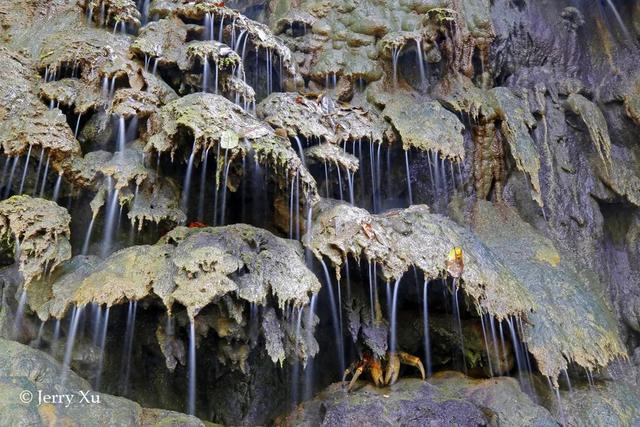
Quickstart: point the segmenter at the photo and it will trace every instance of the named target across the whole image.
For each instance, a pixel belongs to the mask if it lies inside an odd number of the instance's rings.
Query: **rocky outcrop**
[[[166,410],[143,408],[138,404],[127,399],[92,390],[91,385],[71,371],[64,385],[60,385],[62,370],[57,361],[47,354],[18,343],[2,339],[0,357],[0,396],[4,397],[0,406],[4,421],[13,425],[54,425],[58,424],[77,425],[120,425],[143,426],[165,425],[204,426],[206,424],[194,417]],[[43,395],[69,396],[71,403],[38,401]]]
[[[0,235],[13,246],[16,260],[19,265],[19,270],[24,279],[24,287],[27,288],[33,280],[54,270],[59,265],[71,257],[71,246],[69,242],[70,234],[69,225],[71,218],[67,211],[53,202],[26,196],[15,196],[0,202]]]

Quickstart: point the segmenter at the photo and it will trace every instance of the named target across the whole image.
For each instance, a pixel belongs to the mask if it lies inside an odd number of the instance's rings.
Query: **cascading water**
[[[98,390],[100,389],[103,369],[106,343],[108,327],[109,319],[110,307],[107,306],[104,311],[104,317],[101,321],[101,328],[100,332],[98,345],[99,351],[99,355],[97,369],[95,376],[94,388]]]
[[[18,189],[18,194],[22,194],[23,192],[25,180],[28,172],[28,168],[31,155],[31,153],[33,145],[31,144],[30,144],[24,165],[23,170],[22,178],[20,184],[19,191]]]
[[[337,358],[339,365],[339,375],[341,375],[345,370],[346,365],[344,351],[344,341],[339,312],[342,308],[336,306],[336,301],[334,297],[333,287],[331,277],[328,269],[324,261],[320,260],[324,274],[329,297],[330,299],[330,309],[333,322],[334,332],[336,343]]]
[[[115,187],[112,177],[107,177],[107,186],[109,190],[109,195],[106,210],[104,225],[103,240],[101,248],[101,256],[106,257],[112,249],[118,209],[119,199],[119,189]]]
[[[314,359],[312,358],[307,361],[307,365],[305,369],[305,373],[303,385],[304,387],[304,391],[303,400],[309,400],[313,396],[314,386]],[[307,314],[305,326],[305,329],[307,333],[307,340],[311,339],[313,335],[313,327],[315,315],[318,294],[312,294],[311,301],[307,309]]]
[[[137,301],[129,301],[127,314],[126,331],[125,333],[121,365],[120,378],[120,386],[121,394],[124,395],[128,394],[130,385],[131,360],[132,358],[137,308]]]
[[[188,212],[191,182],[194,166],[194,162],[196,154],[196,142],[194,141],[192,148],[191,153],[188,160],[187,169],[185,174],[183,186],[184,190],[182,193],[181,208],[184,212]]]
[[[188,399],[187,412],[190,414],[195,414],[196,378],[196,344],[195,325],[193,319],[189,325],[189,338],[188,367],[189,371],[188,376]]]
[[[75,306],[73,310],[71,318],[69,330],[67,336],[67,344],[66,342],[64,357],[62,365],[60,384],[64,385],[65,384],[69,374],[70,368],[76,336],[80,319],[83,312],[83,307],[79,307]]]
[[[401,279],[397,279],[394,285],[393,290],[393,296],[391,304],[391,317],[390,336],[390,340],[389,349],[390,353],[396,353],[397,349],[397,312],[398,296],[398,292],[400,287]]]
[[[430,341],[429,320],[428,292],[428,286],[429,282],[425,279],[423,290],[423,323],[424,335],[425,357],[425,364],[427,375],[430,377],[432,373],[431,369],[432,365],[431,356],[431,345]]]

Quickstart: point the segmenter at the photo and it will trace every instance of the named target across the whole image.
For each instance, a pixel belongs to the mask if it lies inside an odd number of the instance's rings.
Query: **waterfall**
[[[89,246],[93,229],[95,221],[95,216],[92,216],[91,220],[88,227],[85,238],[82,248],[81,255],[87,255],[88,253]]]
[[[408,200],[409,206],[413,205],[413,200],[412,191],[411,180],[409,163],[408,150],[405,150],[405,165],[407,178],[408,196]]]
[[[0,180],[0,188],[4,187],[5,179],[6,175],[8,171],[11,158],[12,157],[6,157],[2,171],[2,174]]]
[[[416,37],[415,40],[416,44],[417,62],[420,73],[421,82],[421,86],[423,86],[426,80],[426,76],[424,63],[423,56],[422,45],[422,41],[421,37]]]
[[[61,373],[61,378],[60,382],[61,386],[64,386],[70,370],[70,365],[72,357],[74,344],[80,318],[82,314],[83,307],[79,307],[75,306],[73,309],[70,326],[69,332],[68,333],[64,356]]]
[[[347,172],[347,177],[349,193],[349,200],[351,205],[355,205],[354,196],[354,192],[353,177],[350,171],[348,169]]]
[[[220,144],[217,144],[216,161],[215,183],[214,188],[214,205],[213,226],[217,225],[218,209],[218,203],[219,181],[220,167],[219,163],[220,155]],[[258,165],[257,160],[255,165]]]
[[[219,33],[218,40],[221,44],[223,41],[223,37],[224,23],[225,15],[223,12],[221,19],[221,20],[219,28]]]
[[[197,215],[199,221],[204,221],[204,208],[206,196],[206,177],[208,166],[208,162],[209,148],[207,148],[204,153],[202,163],[201,175],[200,180],[200,191],[198,203],[198,217]]]
[[[116,151],[120,151],[123,156],[124,152],[126,143],[126,133],[125,120],[123,116],[119,116],[118,121],[117,142]]]
[[[150,0],[143,0],[143,2],[141,10],[141,22],[142,26],[146,25],[147,21],[148,21],[149,15]]]
[[[369,156],[372,185],[372,191],[373,205],[372,207],[373,213],[377,213],[379,211],[379,207],[378,192],[376,186],[377,178],[376,180],[376,175],[374,159],[374,147],[373,142],[370,142]]]
[[[82,114],[83,113],[79,113],[76,123],[76,125],[74,131],[74,138],[78,139],[77,138],[78,134],[79,131]]]
[[[215,70],[214,74],[215,78],[214,81],[215,89],[214,93],[217,94],[218,94],[219,81],[219,67],[217,61],[214,61],[214,70]]]
[[[101,94],[103,98],[107,98],[109,95],[109,81],[107,76],[104,76],[102,80],[101,93]]]
[[[50,153],[48,153],[44,171],[43,175],[42,184],[40,192],[40,197],[43,197],[46,186],[48,176],[48,172],[50,163]]]
[[[32,196],[35,196],[36,193],[38,188],[38,184],[40,179],[40,174],[42,169],[42,165],[44,160],[44,152],[45,152],[44,148],[41,148],[38,164],[36,172],[36,178],[34,186],[32,190]],[[4,170],[3,172],[3,179],[4,177]],[[6,164],[5,167],[6,169]]]
[[[60,171],[56,180],[55,187],[54,185],[53,201],[57,202],[60,192],[63,174],[63,171]]]
[[[567,425],[565,416],[561,397],[559,389],[559,387],[555,387],[552,383],[550,378],[546,377],[549,387],[554,394],[555,394],[558,407],[559,416],[560,420],[560,424],[563,426]]]
[[[33,345],[35,348],[39,348],[41,344],[42,338],[44,332],[44,328],[46,323],[46,321],[41,321],[40,326],[38,330],[37,336],[35,341]]]
[[[626,40],[633,40],[633,38],[630,33],[621,16],[613,1],[614,0],[606,0],[607,5],[610,7],[615,18],[624,34]]]
[[[522,356],[520,350],[519,341],[516,334],[513,324],[510,318],[508,318],[507,321],[512,342],[512,345],[516,359],[516,363],[517,367],[519,381],[522,388],[524,388],[525,384],[522,375],[522,371],[524,367],[523,365]]]
[[[212,32],[213,32],[211,28],[212,24],[212,20],[211,15],[208,11],[205,15],[204,21],[203,25],[205,29],[204,34],[204,40],[211,40],[212,38]]]
[[[294,135],[294,140],[295,140],[299,155],[303,165],[304,166],[306,167],[305,157],[303,148],[299,137],[297,136],[299,135]]]
[[[224,175],[222,193],[222,200],[220,217],[221,217],[220,225],[224,225],[225,223],[226,206],[227,190],[227,186],[230,164],[232,163],[228,159],[228,149],[225,149],[224,164],[225,165],[224,170]]]
[[[500,340],[500,347],[502,351],[503,359],[503,360],[507,360],[508,355],[507,353],[503,330],[503,324],[501,320],[498,325],[499,334]]]
[[[24,288],[21,293],[14,320],[13,329],[13,336],[17,338],[22,328],[22,322],[26,305],[27,297],[27,292]]]
[[[390,336],[390,353],[395,353],[397,350],[397,313],[398,293],[400,286],[401,280],[399,277],[394,284],[392,304],[391,307],[391,323],[390,327],[391,331]]]
[[[342,202],[344,199],[343,191],[341,174],[340,170],[340,166],[336,161],[336,167],[338,178],[339,197]]]
[[[52,348],[56,344],[60,336],[61,319],[56,319],[56,321],[54,327],[54,331],[52,341]]]
[[[425,342],[424,341],[425,349],[425,364],[427,372],[427,376],[431,376],[432,373],[431,368],[432,365],[431,358],[430,332],[429,327],[428,300],[428,280],[425,280],[423,290],[423,323]]]
[[[488,315],[489,319],[490,327],[492,338],[493,350],[498,362],[498,366],[496,368],[496,374],[501,374],[503,370],[502,362],[499,351],[497,335],[495,325],[495,321],[494,316]]]
[[[19,158],[18,156],[14,157],[14,158],[9,177],[6,187],[4,197],[5,198],[9,197],[10,196],[12,187],[13,179]]]
[[[341,307],[336,308],[336,303],[333,291],[331,278],[328,269],[324,260],[320,260],[323,270],[327,287],[330,300],[331,313],[333,321],[334,330],[334,334],[336,338],[336,342],[338,355],[339,369],[339,375],[343,374],[346,368],[343,344],[343,340],[342,325],[339,318],[338,309],[341,313]]]
[[[266,63],[266,83],[267,81],[266,93],[267,95],[271,94],[272,90],[272,62],[271,64],[272,58],[272,53],[270,48],[267,48]]]
[[[137,307],[137,301],[129,301],[128,307],[126,329],[122,357],[120,375],[120,386],[121,394],[124,395],[128,394],[129,390],[129,382],[131,367],[131,363],[135,330],[135,326]]]
[[[309,400],[313,396],[314,374],[314,358],[311,358],[307,363],[305,371],[304,386],[304,393],[303,400]],[[311,301],[308,310],[308,315],[306,325],[307,341],[313,340],[313,326],[318,294],[312,294]]]
[[[368,272],[369,282],[370,304],[370,314],[371,322],[373,323],[375,319],[375,304],[374,289],[375,285],[374,282],[374,278],[376,274],[376,264],[374,260],[374,262],[368,261]]]
[[[294,230],[294,191],[295,177],[293,177],[291,181],[290,193],[289,210],[289,238],[293,240]]]
[[[463,333],[460,312],[458,295],[459,289],[458,279],[454,277],[453,286],[453,301],[452,305],[454,317],[456,322],[456,327],[460,342],[461,353],[462,357],[462,367],[464,372],[467,373],[464,338]]]
[[[298,401],[298,395],[299,375],[300,363],[297,359],[292,361],[291,390],[291,399],[292,407],[295,407]],[[302,308],[299,308],[297,311],[295,333],[295,337],[294,341],[298,346],[298,341],[300,336],[302,320]]]
[[[196,383],[196,346],[195,325],[193,320],[190,321],[189,336],[189,341],[188,370],[189,368],[188,377],[188,406],[187,413],[191,415],[195,415],[195,405]]]
[[[97,370],[95,380],[94,389],[99,390],[100,388],[102,371],[104,363],[104,356],[108,326],[110,308],[108,305],[105,309],[104,318],[101,323],[101,328],[99,340],[99,354]]]
[[[103,258],[107,256],[112,248],[116,220],[119,190],[113,185],[113,179],[110,175],[108,178],[108,187],[110,192],[110,196],[107,205],[102,246],[101,251],[101,255]]]
[[[193,169],[194,161],[196,153],[196,141],[194,140],[191,153],[188,160],[188,164],[186,173],[184,178],[182,192],[181,204],[181,208],[185,214],[188,214],[189,202],[189,197],[191,181]]]
[[[300,172],[297,170],[295,180],[296,178],[296,187],[295,185],[296,197],[295,204],[296,208],[295,212],[296,218],[296,223],[295,221],[296,229],[296,233],[295,237],[299,242],[300,238]]]
[[[18,194],[22,194],[23,192],[25,180],[28,172],[28,167],[31,155],[33,145],[29,143],[29,148],[27,154],[25,162],[23,169],[22,179],[21,180],[18,192]]]
[[[203,92],[207,92],[208,86],[209,76],[210,72],[209,67],[210,69],[209,61],[207,57],[205,57],[204,60],[203,69],[202,90]]]
[[[111,79],[111,82],[109,88],[109,98],[113,98],[114,93],[115,93],[116,75],[113,75]]]
[[[99,345],[99,336],[102,317],[102,310],[101,306],[95,303],[91,303],[91,310],[93,311],[92,330],[91,336],[92,338],[92,345]]]
[[[485,346],[485,350],[490,374],[490,377],[493,377],[494,375],[489,347],[487,335],[485,322],[484,317],[485,319],[485,313],[481,313],[480,317],[483,336]],[[489,314],[486,315],[489,316]]]
[[[398,63],[401,52],[403,48],[403,46],[393,46],[392,51],[392,58],[393,78],[393,82],[394,86],[397,86],[398,82]]]

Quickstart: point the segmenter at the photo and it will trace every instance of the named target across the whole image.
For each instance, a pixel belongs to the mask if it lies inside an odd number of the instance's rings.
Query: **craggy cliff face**
[[[293,425],[396,424],[507,425],[640,425],[640,71],[640,1],[427,0],[251,1],[126,0],[4,1],[0,4],[0,247],[2,302],[0,309],[0,414],[14,425],[147,425],[260,424]],[[91,388],[108,402],[97,410],[17,402],[21,390],[68,393]],[[349,391],[337,383],[351,363]]]

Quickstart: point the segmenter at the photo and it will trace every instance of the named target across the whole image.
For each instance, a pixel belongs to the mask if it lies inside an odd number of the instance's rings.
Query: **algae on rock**
[[[589,370],[605,366],[617,357],[626,357],[626,352],[618,334],[613,312],[605,297],[597,287],[595,276],[587,271],[579,271],[569,260],[556,250],[552,242],[540,234],[530,225],[524,222],[513,209],[506,206],[496,206],[484,201],[478,201],[472,213],[472,228],[478,237],[494,254],[496,261],[506,265],[519,283],[520,291],[533,302],[534,308],[524,318],[524,340],[537,362],[540,372],[554,379],[572,362]]]
[[[24,279],[24,289],[28,287],[33,280],[53,270],[59,265],[71,257],[70,233],[69,226],[72,218],[67,211],[53,202],[28,196],[14,196],[0,202],[0,234],[3,238],[14,242],[16,260],[19,264],[19,269]]]
[[[464,126],[454,114],[444,109],[438,101],[424,102],[405,98],[394,97],[392,101],[387,103],[382,114],[389,120],[400,135],[404,150],[414,148],[420,151],[433,151],[454,161],[464,161],[465,155],[463,134]]]

